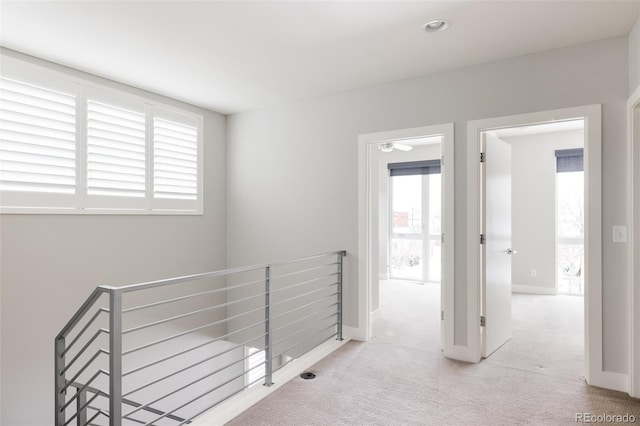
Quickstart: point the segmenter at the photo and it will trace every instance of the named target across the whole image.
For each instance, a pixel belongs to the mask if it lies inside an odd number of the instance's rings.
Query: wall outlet
[[[531,277],[533,278],[537,277],[537,269],[531,269],[530,274]]]
[[[613,242],[616,243],[626,243],[627,241],[627,227],[625,226],[613,226]]]

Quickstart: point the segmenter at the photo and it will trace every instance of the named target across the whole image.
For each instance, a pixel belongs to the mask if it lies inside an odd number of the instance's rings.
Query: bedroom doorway
[[[391,274],[392,250],[398,251],[394,256],[394,277],[401,273],[405,280],[394,280],[398,283],[416,282],[424,283],[425,272],[424,263],[429,257],[429,247],[436,255],[431,258],[431,264],[438,263],[439,268],[432,266],[429,274],[433,276],[439,272],[441,283],[436,300],[439,304],[434,311],[434,316],[440,348],[444,348],[447,357],[449,348],[453,351],[453,256],[454,250],[453,203],[454,198],[453,189],[453,124],[447,124],[360,135],[359,140],[359,186],[361,196],[359,206],[361,225],[359,234],[362,259],[360,274],[359,308],[361,323],[359,330],[362,341],[372,337],[372,323],[379,316],[381,284],[388,284]],[[428,219],[424,217],[423,204],[429,201],[421,194],[417,206],[402,207],[400,214],[394,225],[389,193],[393,190],[390,168],[396,168],[398,163],[424,162],[431,160],[432,164],[417,164],[409,165],[424,169],[421,173],[407,172],[392,172],[400,174],[417,174],[419,178],[414,178],[414,187],[419,186],[424,189],[422,175],[425,168],[440,163],[440,178],[429,181],[428,186],[440,185],[440,233],[435,236],[435,227],[431,231],[423,226]],[[400,255],[399,249],[413,244],[413,250]],[[431,155],[424,155],[429,150],[433,151]],[[435,190],[430,197],[438,196]],[[411,146],[410,150],[401,148]]]

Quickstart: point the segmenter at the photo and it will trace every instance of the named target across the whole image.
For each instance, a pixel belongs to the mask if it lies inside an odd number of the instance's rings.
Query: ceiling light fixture
[[[439,32],[446,30],[449,26],[450,25],[449,21],[441,19],[436,19],[438,20],[434,20],[427,23],[423,26],[424,31],[432,33]]]
[[[391,152],[395,149],[397,150],[404,151],[409,151],[413,149],[413,146],[405,145],[406,144],[395,143],[387,142],[389,143],[385,143],[378,145],[379,150],[386,153]]]

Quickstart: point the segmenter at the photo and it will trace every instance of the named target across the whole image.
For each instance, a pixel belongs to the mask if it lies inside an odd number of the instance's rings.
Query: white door
[[[482,283],[482,314],[485,318],[485,325],[482,329],[482,356],[487,357],[511,338],[511,257],[513,252],[511,246],[511,146],[505,142],[490,134],[484,133],[484,207],[483,224],[485,243],[482,247],[483,264]]]

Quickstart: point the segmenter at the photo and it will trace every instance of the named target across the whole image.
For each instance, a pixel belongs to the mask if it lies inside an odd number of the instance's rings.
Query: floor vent
[[[315,374],[311,372],[305,372],[299,375],[303,379],[308,380],[316,378],[316,374]]]

